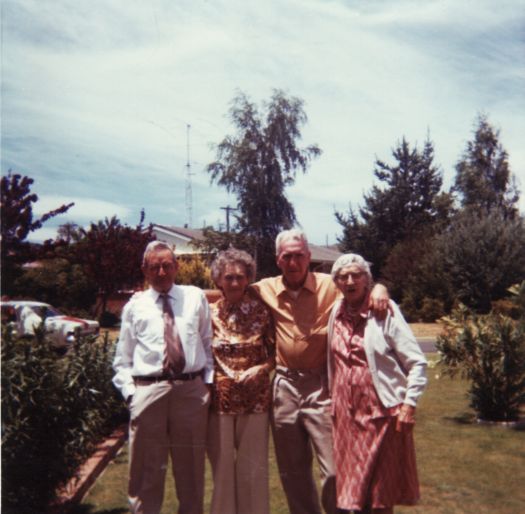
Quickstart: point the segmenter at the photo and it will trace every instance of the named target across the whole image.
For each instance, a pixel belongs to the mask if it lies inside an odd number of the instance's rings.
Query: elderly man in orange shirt
[[[291,514],[321,514],[321,508],[312,471],[313,449],[318,460],[322,485],[321,502],[327,514],[337,513],[332,443],[331,404],[327,384],[326,348],[327,342],[327,325],[330,312],[339,294],[329,274],[309,272],[311,255],[305,234],[297,229],[280,232],[276,240],[277,264],[283,275],[262,280],[252,285],[271,310],[275,322],[277,353],[276,357],[277,365],[273,388],[272,428],[279,471]],[[371,303],[375,311],[386,312],[389,297],[385,287],[379,284],[372,290]]]

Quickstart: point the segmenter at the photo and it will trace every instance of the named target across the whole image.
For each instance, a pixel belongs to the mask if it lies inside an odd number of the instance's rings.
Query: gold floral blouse
[[[212,410],[217,413],[226,414],[246,414],[268,412],[271,400],[270,373],[269,367],[273,367],[275,354],[275,340],[270,311],[260,300],[247,293],[239,303],[231,304],[224,297],[210,305],[214,333],[212,347],[214,359],[214,377],[212,401]],[[262,369],[252,381],[245,383],[239,382],[239,375],[245,370],[268,361],[272,364]]]

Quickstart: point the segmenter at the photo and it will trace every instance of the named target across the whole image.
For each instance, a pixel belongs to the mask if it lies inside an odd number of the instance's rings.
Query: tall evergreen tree
[[[460,195],[461,204],[465,208],[487,213],[495,208],[500,210],[506,218],[515,216],[518,212],[517,205],[519,194],[515,178],[510,170],[507,153],[499,141],[500,134],[499,130],[495,130],[489,122],[486,115],[479,115],[474,133],[474,139],[468,142],[466,149],[456,165],[456,175],[454,188]]]
[[[301,98],[287,96],[282,90],[274,90],[269,102],[264,102],[262,111],[241,92],[233,99],[229,114],[237,133],[225,137],[218,145],[216,161],[208,165],[207,170],[211,175],[211,179],[237,195],[239,213],[235,230],[255,241],[255,246],[252,250],[256,255],[260,274],[269,274],[275,272],[274,242],[276,235],[283,229],[291,228],[296,221],[295,211],[285,194],[285,188],[294,183],[297,170],[306,171],[311,159],[319,155],[322,151],[314,144],[301,149],[297,144],[301,138],[301,127],[308,121]]]
[[[358,215],[351,207],[347,216],[336,211],[336,218],[343,228],[343,233],[339,241],[344,251],[354,251],[360,253],[373,263],[374,274],[378,275],[393,247],[400,242],[417,237],[435,227],[438,222],[445,222],[450,214],[452,200],[450,195],[441,192],[442,180],[442,173],[434,163],[434,150],[432,142],[428,138],[421,152],[417,147],[411,148],[405,137],[392,152],[395,163],[389,164],[377,158],[373,175],[385,186],[374,185],[370,193],[364,196],[364,206],[359,208]]]

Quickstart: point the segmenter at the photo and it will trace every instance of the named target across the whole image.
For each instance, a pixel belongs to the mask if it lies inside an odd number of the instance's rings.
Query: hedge
[[[74,476],[76,469],[93,451],[97,443],[117,425],[126,421],[127,410],[111,382],[112,373],[111,365],[115,346],[106,336],[97,340],[93,338],[82,338],[64,355],[60,355],[50,344],[42,332],[31,338],[19,338],[4,329],[1,347],[2,369],[2,511],[6,514],[41,514],[55,497],[56,490]]]

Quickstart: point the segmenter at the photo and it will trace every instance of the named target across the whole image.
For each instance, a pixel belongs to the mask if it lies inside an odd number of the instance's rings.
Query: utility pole
[[[187,228],[192,228],[192,187],[191,180],[192,172],[191,174],[190,153],[190,124],[187,124],[187,153],[186,176],[185,201],[186,213],[186,221]]]
[[[220,208],[226,211],[226,225],[227,231],[229,234],[230,230],[230,223],[229,218],[231,210],[232,211],[238,210],[237,209],[232,207],[228,205],[229,206],[223,207]]]

